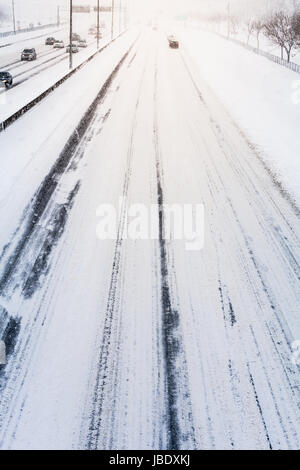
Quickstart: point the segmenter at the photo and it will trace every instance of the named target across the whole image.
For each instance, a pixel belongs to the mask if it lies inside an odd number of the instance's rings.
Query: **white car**
[[[53,46],[53,48],[63,49],[65,46],[63,41],[56,41]]]
[[[78,43],[78,47],[82,48],[86,48],[87,47],[87,43],[85,39],[81,39]]]

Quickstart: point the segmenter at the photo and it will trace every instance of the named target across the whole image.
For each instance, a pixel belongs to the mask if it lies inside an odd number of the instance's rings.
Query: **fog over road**
[[[23,185],[30,183],[34,163],[28,164],[14,183],[13,191],[2,196],[0,215],[15,214],[16,199],[23,200],[23,216],[13,221],[13,235],[1,244],[0,300],[3,328],[9,341],[8,364],[0,369],[0,448],[56,449],[300,449],[299,368],[292,360],[292,343],[300,338],[299,295],[299,214],[288,198],[275,183],[252,146],[200,75],[185,48],[170,50],[164,34],[149,29],[138,37],[99,94],[77,134],[55,158],[51,170],[42,174],[37,192],[29,199]],[[96,232],[101,204],[119,205],[120,197],[131,204],[157,205],[159,240],[131,240],[123,237],[126,220],[126,206],[122,207],[116,240],[99,241]],[[166,223],[164,204],[203,204],[205,215],[205,238],[203,250],[188,251],[184,240],[164,240],[162,235]],[[48,155],[53,136],[44,145]],[[43,160],[43,148],[38,157]]]

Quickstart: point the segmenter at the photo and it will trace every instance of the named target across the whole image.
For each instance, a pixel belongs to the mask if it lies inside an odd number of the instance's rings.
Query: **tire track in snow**
[[[159,238],[161,289],[162,331],[162,337],[165,368],[166,408],[166,413],[168,425],[168,437],[167,449],[172,450],[186,448],[186,443],[188,448],[196,448],[195,435],[192,412],[192,408],[189,389],[187,368],[185,354],[183,348],[183,338],[180,329],[180,316],[179,312],[173,305],[173,290],[171,284],[171,276],[169,262],[168,246],[165,237],[164,197],[163,184],[163,171],[159,145],[158,116],[157,104],[158,82],[157,77],[158,69],[155,63],[154,116],[153,136],[155,149],[156,165],[157,191],[157,199],[159,211]]]
[[[12,288],[10,284],[16,270],[22,262],[23,253],[25,254],[30,240],[44,213],[56,189],[75,156],[77,155],[78,149],[84,138],[87,131],[95,116],[96,110],[105,97],[115,77],[124,61],[129,53],[128,51],[113,71],[90,106],[66,144],[58,159],[44,180],[34,197],[29,207],[25,209],[26,216],[25,227],[20,227],[21,234],[17,238],[17,243],[15,248],[9,256],[4,259],[5,252],[0,258],[1,263],[4,263],[4,267],[0,276],[0,291],[1,295],[7,294],[8,287]]]
[[[56,241],[62,234],[79,187],[79,180],[74,175],[69,183],[70,171],[75,172],[84,153],[84,148],[94,133],[93,124],[97,116],[97,109],[103,102],[121,66],[132,48],[134,43],[123,57],[110,75],[69,139],[58,159],[34,196],[30,205],[26,208],[21,224],[15,232],[16,239],[6,246],[1,255],[1,260],[4,266],[0,279],[1,291],[1,296],[9,300],[12,293],[21,286],[21,290],[18,294],[20,303],[25,298],[30,298],[40,286],[40,277],[47,273],[52,252]],[[35,328],[34,344],[30,347],[34,349],[35,342],[39,337],[45,318],[39,318],[40,308],[38,308],[34,318],[30,320],[12,319],[17,321],[11,342],[15,350],[13,355],[2,370],[0,385],[1,389],[0,416],[0,427],[1,435],[5,436],[8,426],[13,422],[9,419],[8,410],[12,402],[18,402],[19,394],[30,366],[27,350],[31,342],[33,327]],[[12,323],[6,320],[7,315],[2,308],[0,314],[0,325],[4,325],[2,329],[7,338],[11,338],[12,328],[6,326]],[[24,262],[31,248],[35,259],[30,256],[31,270]],[[11,413],[14,413],[14,427],[18,422],[18,413],[12,409]],[[32,250],[35,242],[37,242],[37,250]],[[62,190],[62,195],[58,194],[58,203],[55,195]],[[59,201],[61,196],[65,201],[62,205]],[[5,369],[9,370],[9,375],[4,375]],[[101,121],[107,117],[101,115]],[[66,196],[65,187],[69,191]]]
[[[284,313],[277,303],[275,292],[272,291],[272,287],[265,278],[254,249],[251,245],[251,239],[245,231],[235,209],[232,199],[227,195],[227,201],[231,209],[233,218],[240,231],[248,254],[248,258],[253,265],[256,274],[271,310],[274,314],[277,328],[271,323],[266,322],[265,326],[276,351],[284,373],[295,399],[295,403],[299,402],[295,392],[297,388],[296,377],[290,366],[290,359],[292,352],[291,345],[293,336],[285,319]],[[244,168],[242,173],[235,160],[235,153],[232,144],[224,134],[222,129],[213,117],[201,93],[185,60],[181,54],[184,64],[201,101],[205,106],[209,114],[213,132],[220,148],[232,170],[240,181],[246,180],[257,195],[259,195],[257,187],[255,187],[250,175],[257,176],[247,161],[247,173]],[[288,239],[271,220],[263,198],[259,197],[257,202],[263,216],[260,226],[264,231],[267,224],[273,237],[278,243],[278,253],[281,257],[284,252],[289,266],[293,270],[295,275],[299,280],[299,265],[293,253]],[[266,367],[262,359],[262,355],[255,337],[253,329],[250,324],[250,328],[264,375],[268,385],[270,393],[273,399],[273,404],[286,442],[290,445],[289,436],[286,430]],[[297,216],[299,211],[289,196],[282,189],[270,171],[259,156],[254,146],[250,144],[248,140],[235,123],[231,121],[234,127],[272,179],[272,183],[285,199]],[[266,440],[271,450],[273,446],[263,409],[260,401],[258,389],[253,374],[250,369],[250,365],[247,361],[249,379],[264,429]],[[225,323],[229,321],[233,327],[236,319],[230,299],[224,292],[224,287],[219,283],[219,290]],[[292,234],[296,235],[293,229],[270,193],[266,191],[264,195],[272,205],[274,209],[284,221]],[[227,190],[218,168],[212,163],[225,194]],[[293,424],[288,421],[290,427],[293,428]],[[244,356],[247,357],[247,351]]]
[[[103,405],[107,386],[110,380],[114,380],[113,375],[117,376],[117,369],[109,370],[109,362],[118,349],[119,333],[114,325],[117,320],[115,317],[119,300],[119,295],[122,258],[123,236],[127,220],[127,210],[126,206],[131,174],[135,134],[137,123],[137,114],[139,107],[141,90],[146,69],[146,65],[142,73],[138,88],[138,97],[136,102],[129,147],[122,193],[123,203],[120,213],[120,218],[114,255],[112,271],[108,296],[103,331],[102,343],[100,348],[99,359],[97,366],[97,374],[94,388],[92,410],[90,414],[90,421],[86,446],[90,450],[96,450],[99,446],[99,440],[103,416]],[[115,403],[115,397],[111,406],[114,415]],[[110,438],[110,448],[112,445],[112,438]],[[117,388],[115,383],[114,391]],[[111,429],[113,427],[111,422]]]

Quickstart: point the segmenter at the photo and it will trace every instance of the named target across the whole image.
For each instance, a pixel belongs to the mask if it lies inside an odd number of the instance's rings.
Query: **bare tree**
[[[255,22],[253,18],[248,18],[245,22],[247,30],[247,44],[249,44],[251,35],[252,35],[255,29]]]
[[[257,49],[260,49],[260,36],[263,30],[265,25],[264,24],[263,20],[258,19],[254,21],[254,30],[256,34],[257,45]]]
[[[231,16],[230,19],[230,25],[229,23],[230,29],[230,33],[234,35],[238,32],[240,24],[240,19],[236,16]]]
[[[269,20],[265,22],[264,29],[266,36],[275,44],[279,45],[282,51],[285,50],[287,57],[288,62],[290,63],[291,53],[294,48],[298,47],[300,40],[299,32],[296,27],[298,14],[291,14],[281,11],[272,15]]]

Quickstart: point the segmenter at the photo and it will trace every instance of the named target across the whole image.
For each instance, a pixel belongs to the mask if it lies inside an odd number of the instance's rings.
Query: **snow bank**
[[[250,52],[240,46],[225,40],[211,33],[193,30],[183,30],[181,34],[182,43],[188,53],[197,66],[199,72],[222,101],[230,113],[253,143],[257,145],[264,160],[276,178],[300,205],[300,157],[299,153],[300,139],[299,129],[300,119],[300,77],[295,73]]]

